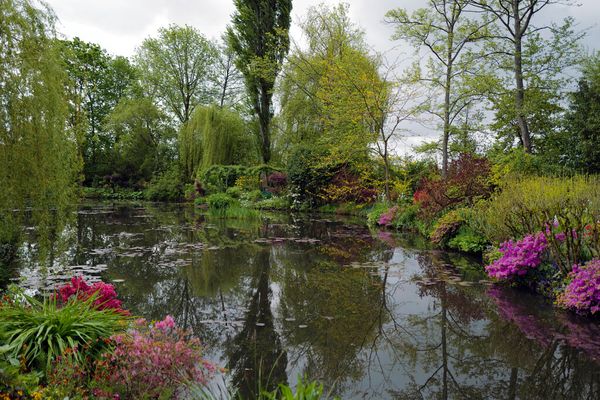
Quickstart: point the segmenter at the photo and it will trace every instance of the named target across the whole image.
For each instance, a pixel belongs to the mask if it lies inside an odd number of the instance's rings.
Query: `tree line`
[[[185,184],[194,182],[199,171],[215,164],[268,164],[297,171],[304,164],[326,177],[326,170],[346,171],[360,181],[381,180],[389,198],[400,159],[396,153],[398,142],[420,124],[438,133],[438,139],[417,147],[415,151],[440,157],[440,174],[446,177],[449,162],[463,153],[506,154],[519,148],[558,168],[594,173],[600,171],[600,154],[595,145],[599,134],[600,55],[584,55],[575,22],[571,17],[548,23],[542,12],[557,10],[557,4],[575,6],[575,2],[552,0],[427,0],[422,8],[411,11],[399,8],[388,11],[384,21],[395,29],[391,40],[410,44],[415,52],[411,66],[390,61],[390,54],[370,49],[363,30],[351,20],[348,4],[314,6],[298,23],[303,36],[301,45],[290,39],[292,0],[234,0],[235,11],[220,40],[210,40],[196,27],[170,24],[142,42],[132,57],[112,56],[99,45],[78,39],[60,39],[54,29],[56,18],[50,9],[30,0],[6,0],[1,4],[2,24],[0,79],[1,95],[0,152],[5,190],[2,205],[12,204],[8,199],[59,196],[39,182],[62,182],[66,189],[75,181],[87,186],[146,188],[156,184],[181,196]],[[577,82],[566,71],[581,71]]]

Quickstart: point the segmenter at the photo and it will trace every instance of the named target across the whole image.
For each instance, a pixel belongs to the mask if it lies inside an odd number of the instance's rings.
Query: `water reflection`
[[[600,355],[600,329],[596,321],[585,321],[556,311],[537,297],[493,286],[476,270],[476,261],[452,254],[428,249],[416,238],[373,231],[345,219],[267,214],[256,220],[230,221],[208,218],[189,208],[158,206],[133,207],[113,205],[83,206],[59,235],[66,251],[56,253],[47,271],[40,271],[34,258],[21,257],[16,267],[26,286],[43,290],[75,273],[114,282],[127,307],[148,318],[158,319],[168,313],[203,339],[208,356],[231,370],[228,383],[249,399],[260,389],[270,389],[280,382],[294,383],[302,375],[321,380],[325,386],[344,398],[399,399],[455,399],[506,398],[600,399],[600,378],[597,372]],[[35,248],[35,238],[28,239],[21,248]]]

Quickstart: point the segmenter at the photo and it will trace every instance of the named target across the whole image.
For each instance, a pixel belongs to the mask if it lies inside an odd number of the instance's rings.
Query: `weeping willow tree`
[[[197,108],[190,119],[181,130],[179,139],[180,153],[180,158],[187,177],[193,178],[199,169],[204,170],[213,165],[253,164],[257,162],[258,154],[257,147],[253,137],[248,131],[248,124],[236,113],[227,109],[214,106]]]
[[[56,231],[56,220],[65,206],[71,203],[74,195],[80,162],[77,155],[77,137],[68,127],[68,99],[66,93],[67,74],[59,60],[54,38],[54,19],[52,11],[44,5],[27,0],[1,0],[0,5],[0,237],[0,245],[13,247],[19,235],[19,228],[25,215],[30,218],[40,238],[47,237]]]

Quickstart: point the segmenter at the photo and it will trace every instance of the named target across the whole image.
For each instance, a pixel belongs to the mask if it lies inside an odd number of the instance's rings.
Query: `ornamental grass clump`
[[[594,259],[582,266],[574,265],[567,278],[569,282],[562,293],[557,297],[557,303],[562,306],[584,314],[590,314],[594,315],[600,311],[600,259]]]
[[[505,242],[501,244],[499,250],[502,256],[485,268],[489,276],[501,280],[512,280],[524,276],[531,270],[536,268],[541,264],[543,255],[547,248],[547,240],[543,233],[526,235],[522,240],[515,242],[511,240]]]
[[[135,328],[124,334],[113,336],[114,350],[106,354],[97,364],[94,381],[97,388],[94,394],[98,397],[106,397],[111,398],[118,394],[122,398],[175,398],[186,395],[182,392],[185,381],[204,385],[215,373],[215,366],[202,358],[202,347],[199,339],[191,337],[189,333],[177,327],[172,317],[168,315],[164,320],[151,324],[142,319],[136,321]]]
[[[97,293],[84,300],[72,297],[64,304],[59,304],[56,298],[40,301],[25,295],[26,303],[4,302],[0,308],[0,343],[6,346],[6,350],[11,358],[22,360],[26,367],[43,371],[47,371],[55,358],[61,355],[70,348],[79,348],[77,355],[79,362],[83,362],[85,356],[99,354],[107,345],[105,339],[126,329],[123,315],[110,308],[100,310],[94,305],[97,300]]]

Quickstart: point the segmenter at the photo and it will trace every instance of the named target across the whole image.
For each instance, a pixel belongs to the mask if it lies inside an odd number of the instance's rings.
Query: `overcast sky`
[[[114,55],[130,56],[145,38],[155,35],[159,28],[171,24],[186,24],[196,27],[209,38],[218,39],[224,31],[234,10],[233,0],[45,0],[56,11],[59,21],[56,28],[68,38],[78,37],[85,41],[97,43]],[[425,6],[428,0],[346,0],[350,5],[350,17],[366,31],[367,40],[371,47],[378,52],[386,52],[395,47],[393,54],[409,53],[411,49],[397,42],[391,41],[392,27],[383,23],[385,13],[392,8],[402,7],[410,10]],[[581,7],[554,6],[545,13],[544,18],[557,21],[569,15],[574,17],[578,24],[579,29],[587,29],[587,35],[583,43],[588,51],[600,49],[600,0],[580,0]],[[305,15],[309,7],[320,3],[337,4],[339,1],[305,0],[293,0],[292,25],[292,38],[300,38],[297,22]],[[407,137],[402,149],[396,149],[402,153],[409,150],[410,146],[423,140],[423,136],[436,135],[429,129],[426,133],[421,130],[415,137]]]
[[[234,9],[233,0],[47,0],[59,18],[58,30],[69,38],[77,36],[84,40],[97,43],[115,55],[131,55],[144,38],[154,35],[159,27],[165,26],[171,23],[193,25],[210,38],[219,38],[229,21]],[[393,29],[382,22],[386,11],[398,7],[413,9],[425,5],[427,0],[349,0],[352,19],[366,30],[368,42],[378,51],[384,51],[395,45],[389,40]],[[554,6],[548,16],[557,20],[568,15],[574,16],[580,27],[590,29],[584,44],[589,48],[600,48],[600,0],[580,0],[581,7],[570,7]],[[321,0],[293,0],[293,22],[298,21],[305,13],[308,7],[321,3]],[[299,31],[294,27],[292,34],[297,37]],[[324,2],[336,4],[335,0]]]

